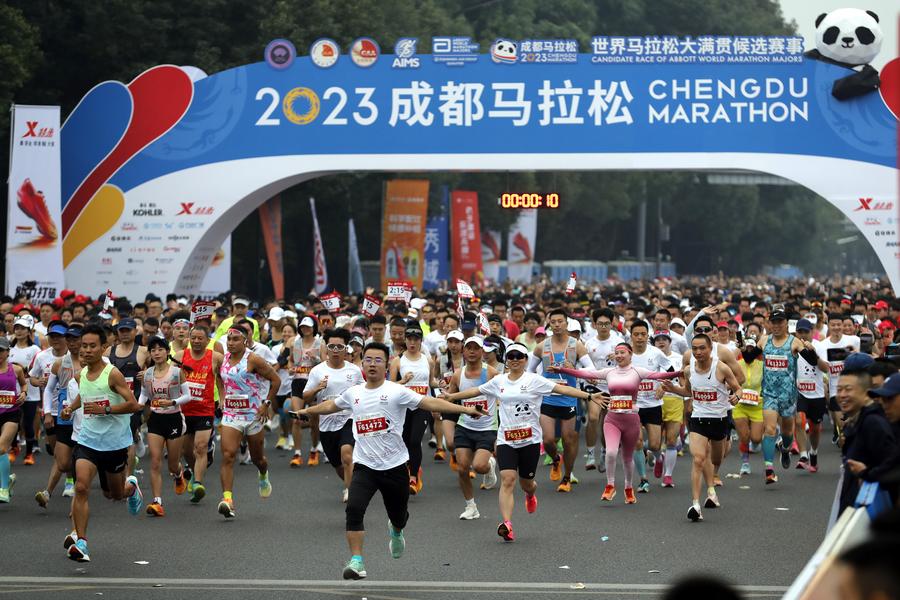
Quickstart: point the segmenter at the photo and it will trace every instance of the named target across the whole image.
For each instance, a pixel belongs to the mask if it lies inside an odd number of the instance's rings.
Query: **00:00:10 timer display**
[[[541,194],[533,193],[518,194],[516,193],[503,193],[499,199],[500,206],[505,209],[520,209],[549,208],[554,209],[559,207],[559,195],[556,193],[550,193],[545,196]]]

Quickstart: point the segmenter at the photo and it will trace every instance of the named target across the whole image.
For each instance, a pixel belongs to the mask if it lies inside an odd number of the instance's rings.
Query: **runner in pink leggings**
[[[617,366],[599,370],[579,370],[568,368],[558,368],[559,372],[580,378],[594,380],[607,380],[609,389],[608,411],[603,427],[606,443],[607,484],[601,498],[604,501],[610,501],[616,496],[615,479],[616,462],[619,446],[621,442],[625,476],[625,504],[636,504],[636,498],[632,485],[634,466],[633,455],[640,431],[640,421],[637,410],[636,396],[640,382],[644,379],[672,379],[678,377],[679,372],[654,372],[631,365],[632,349],[629,344],[622,342],[615,347],[614,356]]]

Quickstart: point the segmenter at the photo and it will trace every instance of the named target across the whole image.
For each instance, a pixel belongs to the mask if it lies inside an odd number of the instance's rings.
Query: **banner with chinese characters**
[[[507,249],[508,279],[512,281],[526,283],[531,281],[537,228],[537,209],[529,209],[521,212],[514,224],[510,227],[508,236]]]
[[[431,290],[440,287],[442,283],[448,281],[450,276],[449,269],[449,191],[447,186],[441,186],[441,209],[439,214],[428,219],[425,236],[425,266],[423,276],[423,290]]]
[[[483,230],[481,238],[481,248],[484,279],[495,283],[499,281],[502,240],[501,233],[495,230]]]
[[[13,105],[12,114],[10,166],[8,182],[6,272],[5,290],[10,296],[26,295],[32,303],[53,300],[64,287],[60,218],[60,175],[59,107]],[[76,280],[71,285],[84,289]]]
[[[477,192],[454,190],[451,194],[451,204],[452,278],[461,279],[478,283],[484,279],[482,265],[480,224]]]
[[[422,288],[426,221],[427,217],[429,180],[390,180],[385,187],[382,229],[381,270],[382,289],[386,289],[388,280],[399,279],[409,280],[415,288]]]

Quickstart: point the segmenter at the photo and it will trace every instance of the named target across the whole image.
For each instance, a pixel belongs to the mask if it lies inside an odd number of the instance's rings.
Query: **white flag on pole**
[[[324,253],[324,249],[318,224],[315,206],[315,200],[311,196],[310,203],[314,232],[314,259],[315,291],[320,294],[326,290],[328,286],[328,280],[327,271]]]

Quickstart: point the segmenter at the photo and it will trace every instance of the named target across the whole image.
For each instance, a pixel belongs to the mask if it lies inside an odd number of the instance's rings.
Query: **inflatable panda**
[[[816,49],[804,53],[809,58],[852,69],[856,72],[835,81],[832,90],[832,95],[840,101],[864,95],[876,90],[880,83],[878,72],[868,64],[876,57],[881,48],[883,37],[877,13],[854,8],[844,8],[821,14],[816,20]]]

